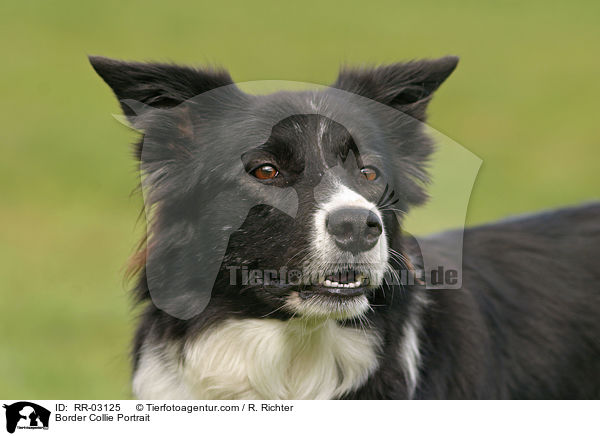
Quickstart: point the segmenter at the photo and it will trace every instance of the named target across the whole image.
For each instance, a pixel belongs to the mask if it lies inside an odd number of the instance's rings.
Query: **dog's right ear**
[[[125,114],[129,117],[136,115],[130,105],[122,102],[129,100],[133,100],[155,108],[171,108],[200,94],[219,87],[233,84],[231,77],[225,70],[209,69],[201,69],[179,66],[173,64],[153,63],[125,62],[98,56],[89,56],[90,63],[95,70],[112,89],[118,99]]]

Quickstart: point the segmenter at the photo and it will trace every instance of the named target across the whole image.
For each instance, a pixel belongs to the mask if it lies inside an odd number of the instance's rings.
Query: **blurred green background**
[[[460,67],[439,92],[431,106],[430,125],[484,159],[468,209],[468,223],[478,223],[512,214],[577,203],[600,196],[600,138],[598,116],[600,65],[600,1],[545,2],[429,1],[397,2],[255,2],[51,1],[3,1],[0,7],[1,82],[0,184],[0,398],[127,398],[129,394],[128,346],[134,321],[122,268],[144,226],[136,223],[142,199],[129,195],[138,180],[128,146],[136,135],[113,118],[119,107],[111,92],[87,64],[87,53],[126,59],[172,61],[193,64],[220,64],[227,67],[236,81],[279,79],[327,84],[333,81],[340,63],[379,63],[449,54],[461,55]],[[438,216],[438,226],[444,226],[444,216]]]

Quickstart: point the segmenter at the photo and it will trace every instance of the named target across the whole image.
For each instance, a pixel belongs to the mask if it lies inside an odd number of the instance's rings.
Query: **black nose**
[[[329,213],[326,220],[326,228],[335,241],[336,245],[341,249],[345,251],[349,251],[355,254],[359,252],[366,251],[374,247],[382,233],[382,223],[379,217],[373,211],[362,208],[344,208],[342,209],[337,209]]]

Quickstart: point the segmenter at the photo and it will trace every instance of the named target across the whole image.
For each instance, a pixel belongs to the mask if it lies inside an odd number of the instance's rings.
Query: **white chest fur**
[[[340,326],[332,320],[308,323],[302,320],[282,321],[270,319],[249,319],[245,320],[229,320],[206,332],[196,339],[185,344],[183,359],[179,359],[174,351],[145,346],[133,382],[134,393],[138,398],[171,399],[324,399],[336,398],[360,386],[377,367],[377,352],[380,342],[376,336],[366,331]]]

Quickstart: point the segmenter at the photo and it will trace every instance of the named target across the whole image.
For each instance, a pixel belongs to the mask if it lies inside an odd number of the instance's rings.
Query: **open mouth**
[[[341,320],[348,319],[358,316],[367,311],[370,306],[368,298],[373,286],[371,281],[372,276],[366,272],[347,269],[317,276],[320,277],[309,285],[301,286],[291,289],[288,295],[286,304],[288,308],[294,315],[298,314],[303,317],[333,319]]]
[[[334,274],[330,274],[320,278],[317,284],[310,289],[300,293],[300,297],[307,298],[315,294],[325,295],[335,297],[344,297],[348,298],[363,295],[367,288],[368,279],[365,275],[353,270],[346,270]]]
[[[306,282],[302,279],[299,279],[295,282],[278,281],[274,280],[264,283],[260,279],[260,284],[269,288],[275,288],[281,290],[292,290],[298,293],[301,298],[305,300],[317,295],[334,298],[351,298],[363,295],[369,290],[369,286],[371,282],[370,276],[365,273],[351,269],[346,269],[326,274],[320,275],[317,280],[316,275],[312,281]]]

